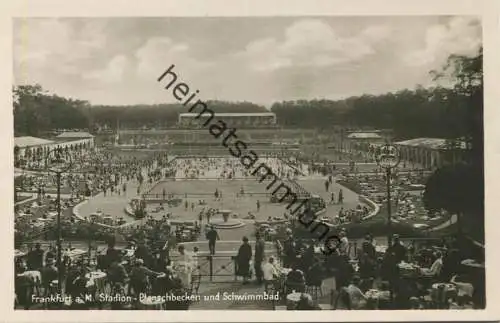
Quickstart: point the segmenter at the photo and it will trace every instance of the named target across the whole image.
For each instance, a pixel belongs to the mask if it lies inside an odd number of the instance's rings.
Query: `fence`
[[[197,198],[197,197],[201,198],[214,197],[214,193],[210,192],[211,193],[201,192],[195,192],[191,193],[169,193],[164,195],[161,193],[151,193],[143,194],[142,196],[146,201],[151,202],[159,201],[160,202],[166,202],[173,199],[186,198]],[[271,197],[272,195],[271,193],[263,192],[246,192],[241,196],[258,196]],[[223,196],[231,196],[229,197],[239,196],[236,192],[235,194],[228,194]]]
[[[193,259],[194,268],[193,272],[194,276],[198,276],[201,282],[231,282],[237,280],[237,267],[236,256],[232,255],[203,255],[201,256],[194,256]],[[174,264],[179,261],[180,255],[176,255],[171,257],[171,259]]]

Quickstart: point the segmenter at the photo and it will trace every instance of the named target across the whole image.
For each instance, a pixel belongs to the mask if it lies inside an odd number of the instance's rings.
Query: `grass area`
[[[25,196],[17,195],[15,198],[15,203],[21,202],[29,199],[33,197],[31,196]]]
[[[368,233],[370,233],[375,236],[384,236],[390,234],[398,234],[402,237],[424,237],[427,235],[421,229],[417,229],[412,226],[412,223],[391,223],[390,229],[387,223],[387,217],[388,213],[386,207],[381,207],[379,213],[372,218],[360,223],[353,223],[345,225],[348,235],[354,238],[361,238]]]
[[[414,238],[427,237],[428,235],[423,230],[414,228],[412,225],[404,223],[392,223],[390,229],[387,223],[387,208],[382,207],[379,213],[370,219],[359,223],[350,223],[340,226],[346,229],[348,237],[351,239],[362,239],[367,234],[377,237],[382,237],[387,236],[390,234],[398,234],[403,238]],[[310,233],[310,229],[302,228],[299,234],[308,237],[315,236],[315,234],[321,235],[324,232],[320,229],[315,233]]]
[[[340,226],[346,229],[349,237],[355,239],[360,239],[369,233],[374,236],[386,236],[390,234],[398,234],[403,238],[438,237],[443,236],[442,231],[433,232],[424,230],[420,228],[415,228],[413,224],[426,224],[430,227],[433,227],[443,223],[449,220],[449,218],[444,218],[428,221],[424,221],[417,219],[410,219],[399,222],[392,222],[390,228],[387,224],[387,217],[388,215],[387,208],[384,204],[380,209],[379,213],[373,217],[365,221],[358,223],[350,223]],[[321,234],[320,229],[317,233]],[[393,210],[393,216],[395,214]]]
[[[483,243],[485,239],[484,224],[484,217],[467,215],[462,217],[461,221],[462,231],[476,241]],[[403,232],[422,232],[412,227],[413,224],[419,223],[423,223],[433,227],[438,226],[450,220],[450,215],[436,220],[420,221],[416,219],[409,219],[403,224],[398,224],[393,231],[400,230]],[[458,229],[458,225],[456,223],[437,231],[432,231],[428,233],[423,233],[427,236],[437,237],[453,235],[457,233]],[[359,194],[362,194],[362,188],[358,181],[338,181],[338,183],[346,187]],[[385,206],[375,218],[380,219],[380,216],[386,218],[387,214]],[[365,225],[369,225],[370,221],[368,221],[359,225],[361,227]],[[376,227],[381,225],[377,223],[372,224]],[[407,229],[408,226],[412,230]],[[355,229],[359,231],[363,229]]]

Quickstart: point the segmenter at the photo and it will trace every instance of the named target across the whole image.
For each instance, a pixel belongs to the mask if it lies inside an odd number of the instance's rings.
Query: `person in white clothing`
[[[191,282],[191,278],[193,265],[193,260],[192,256],[186,253],[184,245],[180,245],[178,248],[179,254],[179,256],[177,260],[175,268],[178,274],[178,276],[182,282],[184,286],[190,286]]]
[[[437,252],[436,255],[437,258],[431,266],[430,268],[422,268],[422,273],[426,276],[436,277],[436,276],[440,275],[442,267],[443,267],[443,260],[441,252]]]
[[[339,249],[339,253],[342,255],[347,255],[349,251],[349,243],[348,239],[346,235],[346,230],[344,229],[342,229],[339,234],[340,239],[340,243],[338,247]]]
[[[271,257],[269,257],[268,262],[263,262],[262,266],[261,266],[263,274],[263,277],[265,289],[266,293],[268,291],[268,287],[273,285],[275,280],[279,275],[279,271],[275,263],[274,264],[274,259],[271,255]]]
[[[199,253],[199,249],[198,247],[194,247],[193,249],[192,260],[192,276],[199,275],[198,261]]]
[[[366,306],[367,298],[364,293],[360,290],[359,286],[360,282],[360,278],[356,275],[352,280],[351,284],[346,288],[346,292],[348,293],[350,299],[351,307],[353,310],[362,309]]]
[[[450,281],[452,284],[456,285],[458,293],[458,296],[466,296],[472,298],[474,290],[474,288],[472,284],[467,282],[463,282],[459,280],[464,280],[465,276],[458,277],[457,275],[454,275]]]

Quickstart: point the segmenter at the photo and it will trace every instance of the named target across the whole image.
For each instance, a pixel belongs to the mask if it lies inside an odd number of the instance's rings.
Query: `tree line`
[[[462,138],[471,143],[476,137],[475,147],[482,146],[482,85],[478,88],[478,82],[482,80],[482,50],[474,58],[452,55],[440,71],[430,71],[438,79],[445,77],[452,80],[454,87],[437,86],[429,88],[419,86],[415,89],[377,95],[363,95],[340,100],[303,100],[276,102],[271,107],[271,111],[276,113],[278,122],[282,127],[313,128],[331,131],[340,127],[349,128],[392,129],[397,140],[419,137]],[[182,104],[170,104],[115,106],[90,105],[87,101],[68,99],[45,92],[40,85],[25,85],[14,88],[14,116],[15,134],[38,136],[50,130],[74,128],[95,130],[101,128],[115,129],[119,124],[121,128],[162,128],[174,126],[177,122],[179,113],[187,112]],[[208,101],[209,106],[216,112],[264,112],[269,111],[263,106],[248,102]],[[478,91],[477,95],[470,91]]]
[[[451,55],[440,70],[430,72],[437,82],[444,78],[449,86],[420,87],[381,95],[365,95],[339,100],[304,100],[277,102],[270,108],[277,116],[278,123],[284,127],[315,128],[330,131],[342,131],[346,128],[392,129],[396,139],[423,137],[434,137],[466,141],[468,156],[463,164],[446,166],[436,171],[428,181],[423,200],[429,210],[445,209],[459,215],[461,228],[479,224],[479,236],[484,236],[484,180],[483,109],[483,54],[482,47],[474,57]],[[130,106],[92,106],[86,101],[69,99],[45,92],[40,85],[24,85],[13,88],[14,102],[14,130],[16,136],[23,135],[40,136],[54,129],[66,129],[71,128],[96,130],[97,126],[107,126],[113,130],[119,122],[122,127],[162,127],[176,125],[179,113],[185,112],[185,107],[179,104],[140,105]],[[265,107],[247,102],[208,101],[210,107],[216,112],[260,112],[267,111]]]
[[[70,99],[55,95],[43,90],[42,85],[36,84],[34,85],[27,85],[17,86],[13,88],[14,125],[14,132],[16,136],[22,135],[33,136],[43,136],[55,129],[80,129],[88,127],[88,111],[91,107],[87,101]]]
[[[174,104],[139,105],[121,106],[94,106],[92,109],[92,118],[94,123],[102,127],[106,126],[111,129],[115,129],[118,125],[122,128],[139,128],[143,127],[152,128],[163,128],[175,126],[177,123],[179,114],[188,112],[184,105],[176,103]],[[207,105],[216,113],[232,113],[255,112],[268,112],[268,110],[263,106],[248,102],[238,102],[214,101],[206,101]]]

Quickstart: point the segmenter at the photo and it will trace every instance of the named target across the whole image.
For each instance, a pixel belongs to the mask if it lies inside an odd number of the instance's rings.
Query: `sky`
[[[157,78],[173,63],[179,81],[185,82],[192,91],[199,90],[198,98],[208,100],[249,101],[269,106],[275,101],[305,99],[337,99],[365,94],[379,94],[434,84],[428,71],[442,67],[450,54],[474,55],[482,43],[480,21],[474,17],[462,16],[362,16],[356,17],[262,17],[218,18],[214,17],[162,18],[15,18],[13,31],[14,85],[39,83],[45,89],[58,95],[88,101],[92,104],[118,105],[170,103],[177,100],[157,82]]]

